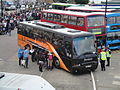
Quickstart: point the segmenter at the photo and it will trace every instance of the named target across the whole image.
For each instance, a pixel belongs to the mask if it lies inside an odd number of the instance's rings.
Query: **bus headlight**
[[[81,64],[74,64],[73,67],[77,67],[81,66]]]

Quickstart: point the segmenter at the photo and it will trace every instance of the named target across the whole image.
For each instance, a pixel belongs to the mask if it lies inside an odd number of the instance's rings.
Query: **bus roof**
[[[120,13],[115,13],[107,12],[106,15],[109,16],[120,16]],[[96,13],[101,14],[105,15],[105,12],[91,12],[96,14],[98,14]]]
[[[91,7],[87,6],[89,7],[68,7],[64,9],[69,10],[78,10],[91,11],[105,11],[105,9],[97,8],[93,8],[90,6]],[[107,9],[108,12],[113,11],[117,11],[117,9]]]
[[[120,9],[120,7],[116,6],[107,6],[107,9]],[[104,9],[105,9],[105,6],[97,6],[95,7],[100,7]],[[94,6],[93,5],[93,7],[94,7]]]
[[[52,3],[52,5],[56,5],[65,6],[90,6],[87,4],[76,4],[64,3]]]
[[[52,3],[52,5],[56,5],[67,6],[71,6],[76,4],[64,3]]]
[[[98,15],[103,15],[101,14],[95,14],[91,13],[79,12],[68,11],[60,10],[51,9],[49,10],[43,10],[42,12],[52,13],[61,14],[69,15],[80,16],[87,16],[85,17],[89,16]]]
[[[36,22],[38,23],[34,22],[22,22],[20,23],[26,25],[31,26],[37,28],[45,29],[44,30],[45,31],[53,32],[65,35],[68,35],[74,37],[80,36],[93,35],[92,33],[78,30],[67,28],[64,27],[63,29],[63,27],[61,28],[56,29],[58,28],[51,28],[48,26],[57,27],[62,26],[60,25],[46,22]],[[45,27],[46,27],[47,28],[45,28]]]
[[[0,72],[0,90],[2,89],[3,90],[55,90],[55,88],[51,85],[46,80],[39,76],[32,75],[22,74],[10,73],[4,72]]]

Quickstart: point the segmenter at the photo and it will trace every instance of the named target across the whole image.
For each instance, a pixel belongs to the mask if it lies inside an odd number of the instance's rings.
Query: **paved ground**
[[[63,70],[55,69],[52,70],[54,71],[48,71],[46,70],[42,73],[38,71],[38,66],[35,61],[34,63],[30,61],[29,64],[29,68],[27,69],[18,66],[17,53],[17,47],[18,49],[17,42],[17,38],[16,31],[12,31],[12,36],[4,35],[5,36],[0,36],[0,71],[6,72],[23,73],[28,74],[32,74],[41,76],[51,83],[57,90],[93,90],[92,86],[92,82],[91,79],[90,74],[74,75],[71,74]],[[115,52],[114,52],[111,59],[111,65],[110,67],[106,67],[106,71],[100,71],[100,65],[98,68],[94,73],[95,78],[96,80],[97,86],[97,90],[120,90],[120,60],[119,62],[120,54]]]

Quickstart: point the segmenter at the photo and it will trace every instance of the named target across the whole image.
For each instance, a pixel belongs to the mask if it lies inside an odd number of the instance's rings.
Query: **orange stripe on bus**
[[[46,43],[38,41],[29,38],[18,34],[18,45],[23,47],[28,44],[31,46],[33,45],[28,40],[29,40],[49,50],[50,52],[53,52],[57,58],[59,59],[60,62],[60,67],[66,70],[66,71],[70,72],[67,67],[65,65],[53,46],[51,44],[47,42]],[[22,40],[24,40],[22,41]],[[21,40],[21,41],[20,40]],[[20,41],[20,42],[19,42]]]
[[[70,72],[63,62],[62,60],[52,45],[48,43],[48,44],[58,59],[59,59],[60,63],[60,67],[64,69],[65,69],[65,70]]]

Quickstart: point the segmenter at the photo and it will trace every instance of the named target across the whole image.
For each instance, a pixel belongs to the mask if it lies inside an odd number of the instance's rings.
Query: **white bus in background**
[[[0,72],[0,90],[56,90],[51,84],[41,77],[40,76],[32,75],[20,74],[12,73]]]

